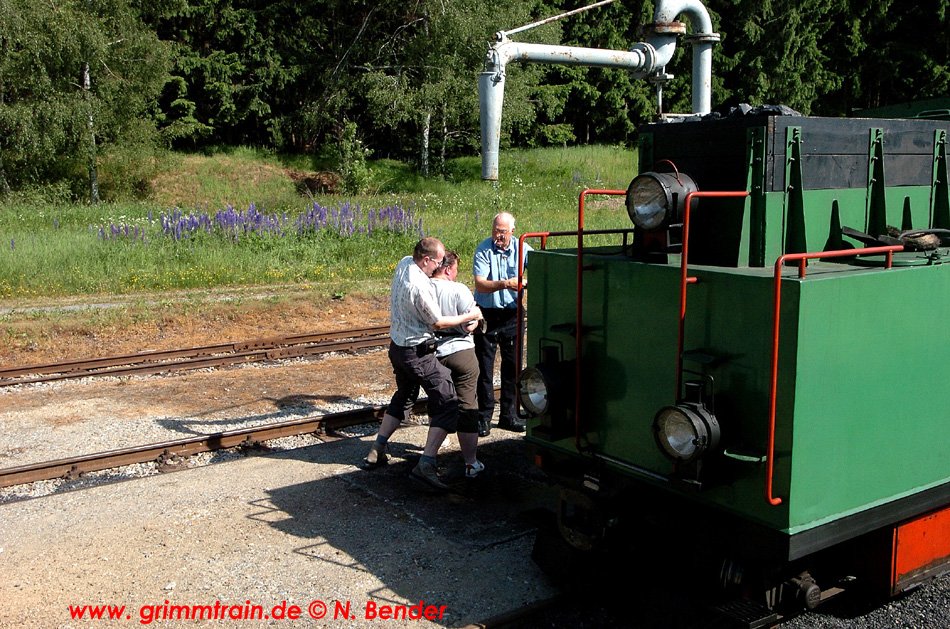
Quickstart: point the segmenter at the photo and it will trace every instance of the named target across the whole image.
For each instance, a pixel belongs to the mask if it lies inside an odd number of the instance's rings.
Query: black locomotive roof
[[[872,130],[882,129],[886,182],[888,186],[930,185],[937,131],[950,132],[950,121],[930,119],[892,119],[809,117],[765,107],[752,109],[741,115],[711,115],[672,122],[656,122],[641,127],[640,133],[652,135],[652,155],[655,162],[670,160],[682,171],[692,176],[701,190],[744,190],[746,186],[750,128],[761,128],[766,157],[766,189],[772,191],[784,191],[786,150],[790,129],[800,130],[803,179],[806,189],[862,188],[867,186],[869,149]],[[641,164],[641,170],[650,170],[649,164]]]

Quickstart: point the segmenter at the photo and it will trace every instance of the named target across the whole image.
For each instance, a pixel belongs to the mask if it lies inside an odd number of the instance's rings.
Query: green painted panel
[[[805,229],[805,249],[810,252],[826,250],[828,241],[835,235],[834,228],[844,226],[867,232],[866,190],[862,189],[807,190],[804,195]],[[901,229],[907,221],[913,229],[930,228],[930,189],[922,187],[898,187],[886,189],[885,196],[887,208],[887,224]],[[770,192],[766,197],[765,225],[766,241],[765,265],[769,266],[785,252],[783,247],[786,226],[784,218],[785,211],[783,194]],[[838,214],[836,224],[834,217],[835,207]],[[859,242],[852,245],[862,246]]]
[[[801,285],[801,309],[797,369],[791,502],[791,527],[804,528],[950,479],[950,407],[946,404],[950,358],[950,336],[945,325],[950,313],[950,265],[809,276]]]
[[[594,439],[599,451],[612,456],[622,456],[636,461],[638,466],[657,472],[668,470],[669,464],[657,449],[652,433],[653,418],[660,408],[675,402],[676,348],[679,302],[677,269],[671,266],[649,265],[615,257],[601,260],[585,278],[585,301],[592,306],[585,310],[585,322],[590,322],[591,330],[585,337],[584,357],[585,390],[591,393],[584,398],[583,412],[595,425]]]
[[[676,287],[677,269],[669,266],[646,265],[618,256],[591,256],[587,262],[594,267],[584,275],[584,339],[582,352],[583,372],[581,415],[583,423],[591,429],[587,436],[598,450],[607,453],[620,453],[627,459],[636,459],[640,466],[658,470],[668,465],[655,447],[651,430],[653,416],[659,407],[673,402],[675,382],[678,293]],[[574,338],[563,325],[575,322],[576,257],[570,252],[538,252],[531,255],[532,281],[529,292],[528,365],[537,363],[542,345],[559,345],[566,361],[575,356]],[[573,439],[561,443],[563,449],[574,450]]]
[[[950,316],[950,265],[885,269],[812,262],[803,281],[789,268],[783,277],[774,495],[784,498],[782,506],[770,506],[765,499],[765,465],[720,457],[716,474],[700,492],[683,493],[685,499],[712,503],[780,530],[796,532],[897,497],[924,486],[950,480],[950,411],[944,402],[950,358],[950,336],[939,324]],[[582,414],[591,450],[655,473],[670,474],[673,468],[653,442],[652,421],[658,409],[675,401],[680,264],[674,255],[668,264],[644,264],[616,255],[593,255],[585,260],[591,269],[585,273]],[[773,280],[771,268],[690,267],[699,282],[688,287],[684,367],[714,379],[716,413],[728,451],[762,457],[766,450],[772,337]],[[541,344],[559,344],[565,359],[574,358],[574,339],[568,327],[575,321],[576,258],[571,251],[532,253],[528,313],[528,365],[537,361]],[[553,446],[576,453],[572,438]]]
[[[525,364],[534,365],[539,361],[541,347],[549,343],[563,347],[562,359],[569,360],[574,359],[574,340],[569,330],[560,327],[573,324],[576,319],[576,271],[577,257],[571,252],[534,251],[528,254],[528,263],[530,269],[527,314],[527,342],[525,348]]]
[[[677,349],[680,269],[676,255],[668,265],[644,264],[619,256],[590,256],[584,278],[584,318],[582,418],[592,450],[657,474],[670,474],[673,464],[661,454],[653,438],[651,422],[659,409],[676,402]],[[690,272],[700,280],[689,288],[684,369],[710,374],[715,379],[717,413],[724,428],[742,451],[763,454],[767,433],[767,400],[771,335],[771,269],[737,269],[714,267],[691,267]],[[574,278],[577,263],[572,251],[531,253],[532,280],[529,292],[528,365],[537,361],[541,344],[561,344],[565,360],[574,356],[574,340],[562,325],[575,321]],[[740,465],[733,471],[728,484],[719,483],[689,499],[713,502],[779,528],[785,528],[787,509],[768,507],[763,498],[764,478],[762,465]],[[794,294],[785,301],[790,330],[783,340],[785,361],[794,364],[796,300]],[[783,369],[784,391],[790,401],[794,394],[793,370]],[[790,421],[777,439],[782,453],[791,449]],[[783,479],[790,478],[788,456],[781,457],[776,472]],[[563,451],[576,452],[573,439],[565,439],[555,446]]]

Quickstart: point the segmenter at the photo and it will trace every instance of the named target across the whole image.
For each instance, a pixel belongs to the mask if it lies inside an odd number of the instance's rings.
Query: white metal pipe
[[[700,0],[657,0],[654,11],[654,24],[668,24],[676,20],[679,15],[686,15],[692,27],[692,102],[693,113],[702,114],[711,112],[711,86],[712,44],[719,40],[719,35],[713,32],[711,19],[707,10]],[[663,67],[671,58],[676,45],[669,46],[669,34],[656,34],[646,39],[658,49],[658,66]],[[668,48],[661,48],[661,44],[666,44]]]
[[[654,11],[654,23],[671,23],[681,14],[687,15],[693,27],[694,34],[713,34],[711,19],[704,5],[698,0],[656,0]]]
[[[712,87],[711,83],[712,65],[712,41],[695,41],[693,45],[692,97],[693,113],[704,114],[711,112],[711,97]]]
[[[501,121],[506,65],[511,61],[604,67],[624,68],[644,76],[664,69],[675,53],[676,35],[673,23],[678,15],[684,14],[690,19],[693,33],[691,37],[693,52],[692,101],[693,113],[703,114],[711,111],[711,74],[712,44],[720,38],[714,33],[708,12],[699,0],[656,0],[654,12],[654,30],[645,42],[636,43],[629,51],[623,51],[511,42],[503,31],[496,34],[496,43],[491,46],[486,60],[485,71],[479,76],[479,91],[482,149],[482,179],[498,180],[498,153],[501,131]]]
[[[482,157],[482,179],[494,181],[498,180],[498,157],[500,142],[502,109],[504,92],[505,77],[504,72],[485,71],[479,74],[479,93]]]
[[[565,65],[581,65],[586,66],[624,68],[634,71],[648,71],[654,64],[655,52],[650,44],[638,44],[629,51],[622,51],[527,43],[506,41],[495,49],[498,63],[503,67],[510,61],[519,61]]]

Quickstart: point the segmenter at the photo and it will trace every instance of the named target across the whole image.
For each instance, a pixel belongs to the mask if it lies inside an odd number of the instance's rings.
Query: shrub
[[[363,145],[362,141],[358,138],[357,125],[351,121],[345,121],[339,136],[338,144],[340,159],[338,168],[342,181],[342,189],[344,193],[358,194],[367,189],[370,179],[370,172],[367,162],[368,150]]]

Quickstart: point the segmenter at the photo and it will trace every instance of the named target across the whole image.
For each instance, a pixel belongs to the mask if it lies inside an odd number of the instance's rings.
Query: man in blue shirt
[[[481,242],[475,250],[473,265],[476,304],[480,307],[487,325],[484,333],[475,333],[475,349],[480,369],[477,393],[480,414],[479,435],[485,436],[490,433],[491,419],[495,407],[494,384],[494,366],[497,349],[501,349],[501,389],[499,419],[499,428],[524,433],[525,427],[517,412],[515,346],[517,334],[517,312],[519,244],[514,235],[515,219],[510,213],[504,212],[494,216],[492,236]],[[526,244],[522,256],[532,249]]]

